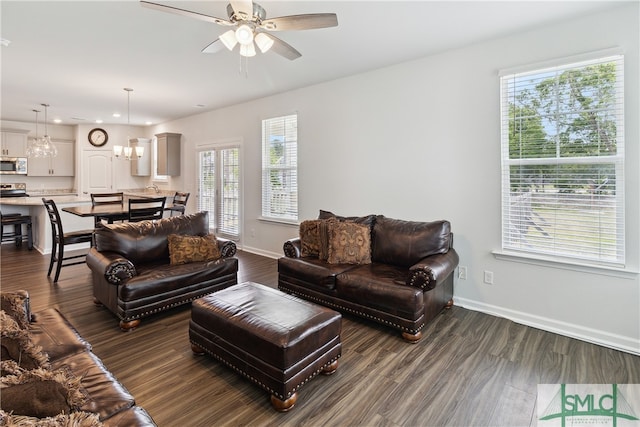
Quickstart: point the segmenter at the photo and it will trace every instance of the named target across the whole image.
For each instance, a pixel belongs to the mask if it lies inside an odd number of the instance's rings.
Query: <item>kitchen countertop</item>
[[[28,197],[16,197],[0,198],[0,204],[4,205],[19,206],[43,206],[42,196],[32,196]],[[88,203],[92,203],[90,197],[81,197],[73,195],[57,195],[53,196],[46,196],[55,201],[56,205],[64,206],[67,205],[76,205]]]
[[[39,206],[43,205],[42,201],[42,197],[53,199],[57,205],[65,206],[70,205],[78,205],[92,202],[90,196],[79,196],[72,190],[27,190],[28,197],[16,197],[0,198],[0,204],[15,206]],[[125,196],[142,197],[174,197],[176,190],[160,190],[157,192],[153,189],[128,189],[126,190],[117,190],[123,192]]]
[[[160,190],[157,192],[153,189],[132,189],[128,190],[120,190],[125,194],[123,195],[131,196],[154,197],[173,197],[177,191],[173,190]]]

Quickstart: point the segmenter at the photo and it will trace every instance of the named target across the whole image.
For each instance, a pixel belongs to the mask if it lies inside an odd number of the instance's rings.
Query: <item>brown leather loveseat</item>
[[[237,248],[233,241],[217,238],[217,247],[220,257],[216,259],[183,263],[171,263],[169,244],[170,235],[189,236],[207,236],[209,232],[208,212],[204,211],[193,214],[172,217],[159,220],[100,225],[94,231],[94,245],[87,255],[87,264],[91,270],[95,303],[104,305],[120,319],[120,329],[127,330],[137,327],[141,318],[188,302],[237,283],[238,260],[234,256]],[[198,250],[200,245],[194,245],[194,253]]]
[[[359,217],[340,217],[326,211],[320,211],[319,219],[310,222],[318,224],[320,246],[319,255],[305,255],[303,238],[299,237],[285,242],[284,249],[285,256],[278,260],[278,286],[280,290],[341,311],[369,319],[402,331],[403,338],[410,342],[417,342],[422,336],[422,328],[440,312],[453,304],[453,272],[460,260],[452,245],[453,238],[448,221],[421,222],[392,219],[382,215]],[[326,235],[323,231],[326,221],[353,222],[370,227],[370,258],[361,263],[330,263],[331,257],[324,259],[322,246],[327,246]]]

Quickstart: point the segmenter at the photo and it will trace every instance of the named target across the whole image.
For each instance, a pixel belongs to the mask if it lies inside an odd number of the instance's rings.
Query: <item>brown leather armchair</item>
[[[169,262],[168,235],[173,234],[196,236],[203,236],[209,233],[208,213],[204,211],[195,214],[166,218],[156,221],[101,225],[94,231],[95,245],[87,255],[87,264],[91,270],[95,303],[110,309],[120,320],[120,329],[129,330],[138,326],[141,318],[175,307],[237,283],[238,260],[234,256],[237,248],[233,241],[217,238],[217,244],[222,258],[210,261],[202,261],[173,265]]]

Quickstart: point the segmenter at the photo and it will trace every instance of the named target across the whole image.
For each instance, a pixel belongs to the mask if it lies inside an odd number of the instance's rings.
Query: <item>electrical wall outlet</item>
[[[486,271],[485,269],[484,274],[484,283],[492,285],[494,282],[494,273],[491,271]]]
[[[467,267],[465,266],[459,266],[458,269],[458,278],[461,280],[466,280],[467,278]]]

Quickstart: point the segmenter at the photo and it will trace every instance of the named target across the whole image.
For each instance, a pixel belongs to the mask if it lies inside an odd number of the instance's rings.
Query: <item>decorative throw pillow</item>
[[[49,359],[47,354],[43,352],[41,347],[33,344],[29,330],[21,329],[15,320],[8,315],[2,310],[0,310],[0,357],[3,361],[8,360],[14,360],[22,369],[49,368]]]
[[[329,241],[327,262],[331,264],[367,264],[371,263],[371,241],[370,228],[366,225],[350,222],[337,222],[329,222]]]
[[[321,220],[305,220],[300,224],[299,231],[301,246],[301,254],[303,257],[310,256],[319,256],[320,250],[320,226]]]
[[[185,264],[193,262],[208,261],[216,260],[220,258],[221,254],[218,247],[216,237],[212,234],[204,236],[198,236],[171,234],[168,237],[168,245],[171,265]]]
[[[328,219],[320,221],[319,230],[320,243],[319,248],[319,259],[326,261],[328,260],[329,242],[329,226],[333,223],[338,221],[334,218],[330,218]]]
[[[85,400],[85,396],[80,389],[80,379],[70,376],[65,370],[50,371],[43,369],[36,369],[17,374],[0,378],[0,392],[2,396],[2,409],[14,415],[21,415],[38,418],[53,417],[62,413],[68,414],[82,405]]]
[[[18,292],[3,292],[0,296],[0,309],[6,311],[4,312],[16,321],[20,328],[24,329],[28,329],[30,320],[28,311],[29,301],[29,297],[27,291],[20,291]]]
[[[99,414],[80,411],[67,414],[60,414],[53,417],[49,417],[41,419],[37,418],[15,415],[10,414],[0,409],[0,426],[31,427],[101,427],[105,425],[99,421]]]

